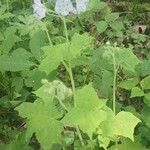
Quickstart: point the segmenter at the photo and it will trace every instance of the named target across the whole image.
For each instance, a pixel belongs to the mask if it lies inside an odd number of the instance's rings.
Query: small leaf
[[[107,22],[103,21],[100,21],[96,23],[97,30],[99,34],[105,31],[107,28],[108,27]]]
[[[116,21],[111,23],[110,22],[110,26],[113,30],[118,32],[123,30],[124,28],[123,23],[120,21]]]
[[[107,150],[117,150],[115,149],[122,150],[149,150],[143,146],[138,138],[137,137],[133,143],[130,139],[124,139],[120,142],[123,142],[121,144],[117,144],[117,146],[113,146]]]
[[[119,18],[119,14],[117,13],[112,13],[108,14],[105,18],[106,22],[108,22],[109,23],[114,21]]]
[[[131,89],[131,98],[135,97],[139,97],[144,96],[144,92],[138,87],[135,87]]]
[[[146,77],[140,82],[140,84],[143,90],[150,89],[150,75]]]
[[[118,86],[121,88],[128,90],[130,90],[137,85],[139,81],[138,80],[137,78],[133,78],[125,80],[124,80],[120,82],[119,82]]]
[[[147,104],[150,108],[150,93],[148,93],[144,95],[144,103]]]

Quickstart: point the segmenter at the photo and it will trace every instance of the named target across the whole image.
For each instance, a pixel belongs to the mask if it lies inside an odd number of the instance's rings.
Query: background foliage
[[[65,17],[61,16],[50,10],[54,10],[54,1],[51,2],[43,1],[47,9],[47,14],[44,19],[38,20],[33,14],[32,6],[33,2],[29,0],[16,0],[6,1],[2,0],[0,3],[0,149],[5,150],[37,150],[41,149],[46,150],[74,150],[104,150],[129,150],[145,150],[150,149],[150,57],[149,49],[150,47],[150,40],[149,36],[150,30],[150,10],[149,12],[150,5],[148,0],[135,0],[131,1],[125,0],[111,1],[90,0],[87,11],[77,15],[71,14]]]

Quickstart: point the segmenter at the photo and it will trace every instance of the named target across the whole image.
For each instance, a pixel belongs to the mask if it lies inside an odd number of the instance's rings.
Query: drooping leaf
[[[92,87],[90,86],[92,85],[87,85],[82,89],[77,91],[76,93],[75,100],[76,106],[63,118],[62,122],[66,124],[74,127],[79,126],[80,129],[84,132],[88,134],[91,139],[93,133],[100,123],[101,122],[106,119],[106,112],[100,109],[106,104],[101,100],[99,99],[96,93]]]
[[[40,143],[42,148],[45,150],[49,150],[54,144],[59,144],[61,140],[61,133],[63,129],[59,121],[56,120],[56,118],[54,118],[55,114],[54,108],[53,108],[51,103],[49,101],[49,106],[47,101],[47,103],[45,103],[42,101],[38,100],[33,103],[31,103],[25,102],[15,109],[19,111],[19,115],[24,118],[27,118],[26,125],[27,125],[26,138],[29,139],[32,137],[33,133],[37,134],[36,135],[36,137]]]

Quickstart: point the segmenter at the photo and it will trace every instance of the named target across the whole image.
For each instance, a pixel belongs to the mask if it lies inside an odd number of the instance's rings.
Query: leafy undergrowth
[[[0,101],[0,150],[103,150],[150,150],[150,57],[149,50],[150,46],[149,29],[149,9],[150,5],[148,2],[128,1],[120,1],[122,2],[110,1],[90,0],[86,7],[73,8],[76,4],[74,0],[72,5],[67,5],[66,10],[64,5],[57,10],[55,4],[55,0],[49,1],[43,1],[43,4],[38,2],[38,6],[35,4],[29,0],[21,1],[16,0],[8,1],[9,0],[0,2]],[[40,9],[41,15],[37,9]],[[35,11],[33,15],[33,7]]]

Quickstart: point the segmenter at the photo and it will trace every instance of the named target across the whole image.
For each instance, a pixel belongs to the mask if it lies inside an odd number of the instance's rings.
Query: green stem
[[[60,98],[58,98],[55,94],[55,96],[59,102],[63,109],[64,108],[68,113],[68,109],[67,108]]]
[[[52,46],[53,45],[49,34],[48,29],[45,30],[50,46]]]
[[[84,144],[82,136],[80,130],[78,126],[76,126],[76,130],[80,141],[82,146],[84,146]]]
[[[71,65],[68,66],[65,62],[66,61],[62,60],[62,63],[65,67],[69,75],[71,83],[73,94],[74,106],[76,106],[75,101],[75,85],[73,77],[72,68],[71,70]]]
[[[117,73],[116,62],[115,57],[115,53],[113,53],[113,69],[114,73],[113,80],[113,111],[116,116],[116,83]]]
[[[7,0],[6,2],[7,8],[8,13],[9,11],[9,0]]]
[[[68,33],[66,21],[64,17],[62,18],[61,18],[63,22],[65,34],[67,44],[69,42]]]
[[[73,93],[74,106],[76,106],[75,103],[75,85],[72,71],[71,63],[69,60],[68,65],[63,61],[62,62],[68,72],[70,79]],[[65,32],[66,42],[69,43],[68,32],[65,18],[64,17],[62,18],[61,16],[62,22],[63,20],[64,28]]]

